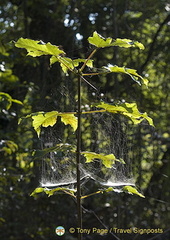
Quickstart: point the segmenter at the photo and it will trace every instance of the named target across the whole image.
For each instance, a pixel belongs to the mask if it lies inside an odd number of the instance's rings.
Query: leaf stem
[[[57,60],[58,58],[59,63],[63,64],[70,72],[75,73],[75,69],[72,69],[67,66],[63,60],[61,56],[56,56]],[[73,65],[73,67],[74,67],[74,66]]]
[[[105,74],[112,73],[109,71],[104,71],[106,72],[100,72],[88,73],[84,73],[81,75],[86,76],[93,76]]]
[[[77,173],[77,205],[78,223],[78,228],[82,229],[82,214],[81,197],[81,192],[80,171],[81,152],[81,114],[82,116],[81,107],[81,76],[79,76],[78,79],[78,107],[77,111],[78,119],[77,138],[77,148],[76,155]],[[82,235],[79,231],[78,236],[78,240],[82,240]]]
[[[80,197],[82,198],[80,199],[83,199],[97,194],[102,193],[104,192],[102,191],[98,191],[93,193]]]
[[[81,73],[84,69],[87,63],[93,56],[96,52],[97,52],[98,48],[95,48],[88,57],[80,69],[80,71]]]
[[[95,87],[88,81],[83,77],[83,73],[81,76],[81,77],[84,81],[94,89],[97,90],[97,88]]]
[[[107,110],[103,109],[102,110],[98,110],[86,111],[82,112],[84,111],[81,111],[81,114],[85,114],[94,113],[101,113],[99,112],[103,113],[101,112],[107,112]],[[78,112],[62,112],[64,113],[59,113],[58,116],[60,116],[66,114],[78,114]]]

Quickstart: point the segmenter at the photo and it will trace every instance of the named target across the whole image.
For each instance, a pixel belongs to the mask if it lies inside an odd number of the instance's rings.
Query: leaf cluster
[[[76,131],[77,127],[77,117],[73,116],[75,115],[71,113],[60,113],[56,111],[51,111],[53,112],[40,112],[31,114],[26,116],[25,118],[32,118],[32,125],[34,129],[37,133],[38,137],[40,136],[41,128],[42,127],[47,127],[51,126],[51,127],[55,125],[57,121],[58,117],[60,117],[61,121],[66,125],[70,124],[74,131]],[[22,120],[22,117],[19,121],[19,124]]]
[[[101,48],[113,47],[117,47],[126,48],[136,47],[143,50],[144,48],[143,44],[129,39],[119,39],[106,38],[106,39],[99,34],[95,31],[92,36],[88,38],[88,42],[95,47],[90,54],[87,59],[73,59],[66,57],[66,53],[57,46],[53,45],[50,43],[44,43],[40,41],[36,41],[29,39],[20,38],[15,44],[16,47],[21,48],[25,48],[28,53],[27,55],[34,57],[39,57],[43,55],[50,55],[50,63],[51,65],[57,62],[60,64],[62,70],[66,75],[70,72],[74,73],[81,81],[84,81],[91,86],[92,86],[84,77],[89,76],[104,74],[115,73],[121,73],[129,75],[133,81],[137,82],[139,85],[143,84],[147,86],[148,84],[148,80],[139,75],[136,70],[128,68],[115,66],[108,64],[108,66],[103,66],[103,72],[95,72],[87,73],[83,71],[88,67],[93,68],[93,57],[97,50]],[[76,115],[80,116],[80,114],[92,114],[95,112],[108,112],[114,114],[120,114],[131,119],[134,124],[138,124],[145,120],[153,127],[153,122],[151,118],[145,113],[140,113],[136,104],[137,103],[129,103],[125,102],[120,104],[113,105],[106,103],[100,103],[95,106],[103,110],[98,110],[85,112],[81,112],[61,113],[57,111],[32,113],[32,114],[25,116],[32,119],[32,125],[39,138],[41,131],[41,127],[53,127],[57,122],[58,116],[65,125],[70,125],[75,132],[78,127],[78,119]],[[86,152],[80,152],[86,159],[86,163],[90,163],[96,159],[100,159],[102,163],[106,168],[110,168],[118,161],[125,165],[124,159],[117,159],[114,154],[110,154],[106,155],[102,153]],[[32,194],[33,195],[40,192],[44,192],[51,196],[57,191],[68,191],[62,188],[58,188],[54,190],[50,190],[41,188],[37,188]],[[143,197],[136,189],[132,187],[126,186],[123,190],[133,194],[136,194]],[[55,146],[54,148],[44,149],[44,151],[40,154],[43,155],[51,151],[57,150],[57,149],[63,146]]]

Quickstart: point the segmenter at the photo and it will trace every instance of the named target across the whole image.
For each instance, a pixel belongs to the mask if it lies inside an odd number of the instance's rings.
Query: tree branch
[[[169,14],[160,25],[156,33],[155,34],[155,35],[152,42],[150,46],[150,49],[149,49],[147,57],[145,61],[141,67],[141,72],[142,72],[150,60],[153,54],[155,45],[156,45],[156,42],[160,32],[161,32],[162,29],[165,24],[170,21],[170,14]]]

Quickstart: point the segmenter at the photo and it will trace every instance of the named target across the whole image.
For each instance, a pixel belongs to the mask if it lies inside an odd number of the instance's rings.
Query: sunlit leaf
[[[123,67],[119,67],[115,65],[113,66],[103,67],[106,69],[111,72],[116,73],[123,73],[128,75],[136,82],[140,85],[141,85],[141,83],[145,84],[147,86],[148,84],[148,80],[143,78],[143,77],[139,75],[135,69],[131,69]]]
[[[50,65],[51,65],[59,61],[57,57],[53,56],[50,58]]]
[[[55,63],[55,62],[59,62],[61,67],[63,71],[63,72],[67,74],[68,70],[73,70],[77,67],[78,67],[80,63],[82,63],[86,62],[86,59],[76,59],[72,60],[71,58],[65,57],[60,57],[62,56],[58,57],[52,56],[50,59],[50,63],[51,65]],[[86,64],[88,67],[92,68],[93,66],[93,60],[88,60]]]
[[[142,50],[146,49],[145,48],[143,44],[137,41],[134,41],[133,44],[137,47]]]
[[[76,66],[74,64],[72,59],[66,57],[63,57],[59,58],[60,65],[64,73],[67,73],[69,69],[70,70],[73,70]]]
[[[144,48],[143,44],[139,43],[138,41],[134,41],[129,39],[122,39],[118,38],[115,40],[109,37],[110,38],[105,38],[103,37],[95,31],[93,34],[93,36],[88,38],[89,43],[99,48],[101,48],[115,46],[127,48],[133,47],[137,47],[141,49],[145,49]]]
[[[88,38],[89,43],[96,46],[96,47],[101,48],[107,47],[111,46],[112,40],[112,38],[106,38],[106,39],[99,34],[95,31],[93,34],[93,36]]]
[[[135,19],[139,18],[144,14],[142,12],[129,10],[130,11],[126,11],[125,16],[129,19]]]
[[[18,123],[20,124],[22,120],[28,118],[32,118],[33,122],[32,121],[32,125],[34,129],[37,133],[38,137],[40,136],[41,131],[41,127],[47,127],[51,126],[51,127],[55,125],[58,117],[61,117],[61,121],[66,125],[70,124],[72,128],[73,128],[75,132],[77,128],[77,117],[73,116],[75,115],[71,113],[60,113],[57,111],[53,111],[49,112],[39,112],[30,114],[22,118],[20,118]]]
[[[123,191],[128,192],[130,194],[135,194],[143,198],[145,198],[145,196],[138,192],[138,191],[135,187],[129,186],[124,186],[123,189]]]
[[[86,65],[90,68],[94,67],[93,66],[93,60],[89,59],[88,60],[86,63]],[[85,62],[86,60],[87,59],[84,60],[83,58],[81,62]]]
[[[20,38],[15,44],[16,47],[21,48],[25,48],[30,56],[35,57],[45,55],[50,55],[59,56],[60,54],[64,54],[66,53],[57,46],[53,45],[50,43],[45,44],[40,41],[37,41],[29,39]]]
[[[122,162],[122,160],[116,159],[116,156],[115,158],[114,154],[105,155],[103,154],[99,154],[92,152],[84,152],[80,153],[86,158],[86,163],[88,163],[92,162],[96,159],[98,159],[102,160],[103,165],[108,168],[112,168],[112,167],[116,160],[117,161]]]
[[[32,196],[33,196],[37,194],[38,193],[44,192],[44,188],[40,187],[38,188],[37,188],[29,195]]]
[[[70,58],[64,57],[60,57],[52,56],[50,59],[50,65],[54,64],[55,62],[59,62],[61,67],[63,71],[63,72],[67,74],[68,70],[72,70],[74,69],[73,60]]]
[[[54,126],[54,124],[55,124],[57,120],[58,112],[56,111],[51,111],[53,112],[46,112],[48,113],[41,112],[36,114],[38,115],[32,116],[33,122],[33,126],[38,135],[38,136],[40,135],[41,127],[41,126],[43,127]]]
[[[58,187],[58,188],[51,189],[45,188],[44,191],[48,196],[49,197],[53,195],[54,195],[55,192],[62,191],[70,195],[74,196],[74,192],[75,194],[76,190],[71,190],[67,188],[62,187]]]
[[[109,192],[114,191],[114,188],[112,187],[110,187],[106,189],[105,192]]]
[[[112,46],[115,46],[127,48],[134,47],[138,47],[138,48],[143,50],[144,49],[144,45],[143,44],[138,42],[139,41],[135,41],[128,39],[122,39],[118,38],[113,42]]]
[[[40,188],[36,188],[30,195],[30,196],[34,196],[39,193],[43,192],[47,194],[48,196],[49,197],[53,195],[54,195],[54,193],[59,191],[63,191],[68,194],[74,196],[74,193],[77,191],[73,189],[71,189],[60,187],[52,189],[45,188],[39,187]]]
[[[105,103],[101,103],[101,104],[96,106],[99,108],[102,108],[109,112],[114,113],[119,113],[130,118],[133,122],[134,124],[138,124],[144,120],[147,120],[150,125],[153,126],[154,126],[153,121],[147,114],[146,112],[144,113],[140,113],[137,107],[137,104],[135,103],[122,103],[118,105],[113,105]]]
[[[71,126],[74,130],[75,132],[77,128],[77,117],[74,116],[74,114],[63,114],[65,113],[61,114],[61,121],[66,125],[70,124]]]

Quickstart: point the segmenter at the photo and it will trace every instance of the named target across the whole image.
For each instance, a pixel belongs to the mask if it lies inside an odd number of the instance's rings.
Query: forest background
[[[170,77],[169,73],[170,65],[170,7],[169,1],[159,0],[138,1],[118,0],[71,1],[67,0],[50,1],[42,0],[16,0],[10,1],[0,0],[0,91],[9,94],[13,99],[17,99],[25,104],[21,105],[7,100],[0,103],[1,112],[0,120],[0,239],[18,240],[45,239],[56,239],[55,229],[59,224],[66,228],[66,239],[76,239],[76,235],[68,233],[68,228],[76,226],[76,206],[72,198],[65,195],[55,195],[49,198],[42,194],[34,198],[29,195],[38,185],[39,181],[41,159],[33,159],[32,154],[33,149],[41,149],[41,145],[29,122],[25,124],[18,125],[19,118],[32,112],[41,111],[50,111],[67,107],[72,103],[63,102],[62,107],[59,102],[61,95],[69,96],[70,91],[73,97],[76,90],[69,77],[64,76],[58,65],[49,68],[49,58],[38,58],[26,57],[26,51],[15,48],[13,41],[17,41],[21,37],[29,38],[58,45],[71,57],[86,57],[90,51],[87,38],[95,31],[106,37],[132,39],[143,43],[146,49],[142,51],[135,49],[115,49],[99,52],[96,56],[95,60],[100,67],[109,61],[113,64],[137,69],[138,73],[146,77],[149,81],[149,87],[139,87],[126,76],[116,75],[105,77],[92,77],[93,84],[98,87],[105,99],[125,99],[130,102],[136,101],[141,112],[145,110],[154,121],[155,130],[147,125],[135,127],[131,135],[131,165],[136,184],[145,196],[145,199],[123,193],[119,194],[111,193],[93,196],[85,200],[83,217],[84,227],[89,228],[95,227],[104,228],[104,226],[124,229],[135,227],[142,229],[163,229],[163,233],[158,235],[124,234],[116,234],[119,239],[169,239],[170,205],[169,181],[170,171],[170,127],[169,120],[170,114],[169,110],[170,104]],[[88,86],[84,89],[88,96],[89,103],[94,100]],[[97,239],[115,239],[112,235],[103,236],[97,235]],[[94,239],[89,234],[85,239]]]

